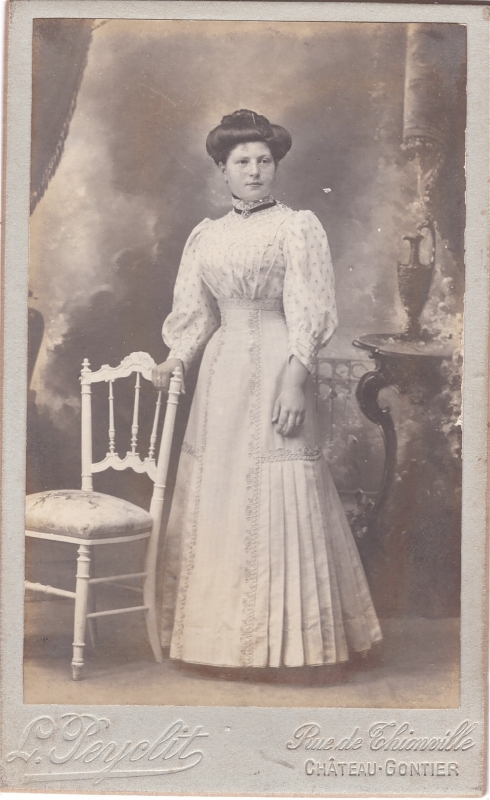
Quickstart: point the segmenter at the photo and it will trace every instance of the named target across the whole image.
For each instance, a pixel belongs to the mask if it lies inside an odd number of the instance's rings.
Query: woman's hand
[[[277,425],[277,432],[284,437],[291,437],[296,435],[305,418],[306,405],[304,392],[302,386],[286,386],[279,395],[274,405],[272,419],[272,423]]]
[[[176,368],[180,369],[181,375],[181,393],[185,395],[185,388],[183,378],[184,371],[181,359],[171,358],[155,367],[152,371],[152,382],[155,387],[167,394],[168,392],[170,380]]]
[[[284,437],[291,437],[296,435],[305,418],[306,406],[305,396],[303,388],[309,372],[294,354],[288,362],[283,388],[275,402],[272,417],[272,423],[277,425],[277,432]]]

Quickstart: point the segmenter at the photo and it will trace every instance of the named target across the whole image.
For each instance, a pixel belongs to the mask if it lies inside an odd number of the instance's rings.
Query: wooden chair
[[[78,553],[75,592],[37,583],[25,582],[25,589],[75,599],[72,672],[74,681],[80,679],[84,661],[85,629],[88,620],[91,637],[95,643],[95,620],[100,617],[139,611],[145,613],[148,635],[156,661],[161,662],[162,658],[155,604],[156,563],[167,473],[182,375],[176,369],[170,382],[166,413],[156,463],[155,453],[162,397],[161,390],[157,395],[148,455],[142,460],[137,451],[138,441],[141,377],[149,381],[155,362],[147,353],[135,352],[126,357],[118,367],[104,366],[92,373],[88,359],[84,360],[81,372],[82,490],[45,491],[26,497],[26,537],[78,544]],[[138,473],[146,473],[154,484],[149,512],[122,499],[93,491],[92,475],[109,468],[120,470],[131,469]],[[91,556],[93,548],[100,545],[114,545],[147,539],[144,571],[101,577],[91,577]],[[130,451],[121,459],[117,453],[115,442],[114,402],[113,382],[118,379],[127,377],[136,372]],[[106,381],[109,387],[109,448],[105,458],[97,463],[92,462],[92,423],[91,384]],[[143,594],[142,604],[102,611],[95,610],[95,585],[130,580],[143,579],[143,587],[130,586]]]

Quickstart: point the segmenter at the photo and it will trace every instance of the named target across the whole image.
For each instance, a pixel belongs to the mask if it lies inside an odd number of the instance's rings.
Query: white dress
[[[246,216],[232,211],[216,221],[206,219],[193,230],[185,247],[175,288],[173,310],[164,323],[163,336],[172,357],[182,359],[185,369],[197,353],[205,347],[181,455],[165,545],[162,645],[170,647],[170,657],[200,664],[239,667],[322,665],[348,660],[348,650],[363,651],[382,638],[358,552],[319,444],[312,379],[306,381],[307,412],[305,421],[295,438],[282,438],[270,420],[290,355],[294,355],[312,372],[318,349],[327,343],[336,326],[333,273],[326,234],[315,214],[279,204]]]

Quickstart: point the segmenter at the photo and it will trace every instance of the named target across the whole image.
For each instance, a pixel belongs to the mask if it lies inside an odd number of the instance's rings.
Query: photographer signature
[[[18,759],[30,764],[43,765],[44,769],[50,765],[58,765],[64,769],[57,771],[32,772],[24,776],[26,781],[92,779],[95,786],[110,777],[127,778],[131,777],[163,775],[186,771],[196,766],[202,761],[205,753],[198,747],[200,739],[209,737],[199,724],[192,729],[180,719],[168,725],[154,741],[148,739],[128,740],[123,743],[109,740],[108,731],[112,722],[107,718],[85,713],[68,713],[62,715],[58,724],[51,716],[40,716],[30,722],[24,730],[18,749],[8,754],[6,761],[12,762]],[[86,770],[82,765],[91,765]]]

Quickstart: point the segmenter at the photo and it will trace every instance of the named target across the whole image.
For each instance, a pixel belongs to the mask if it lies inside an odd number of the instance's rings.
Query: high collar
[[[273,207],[277,203],[271,195],[254,201],[245,201],[232,194],[232,200],[235,212],[245,217],[249,216],[253,213],[268,208]]]

